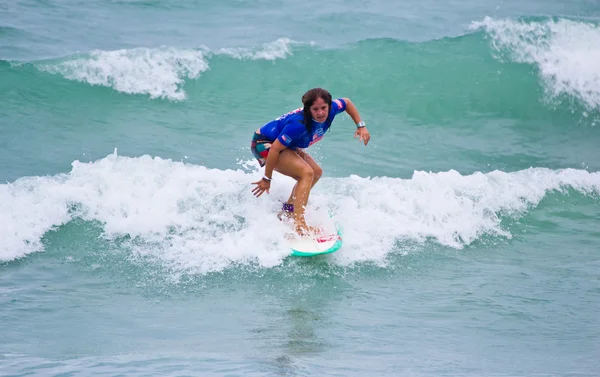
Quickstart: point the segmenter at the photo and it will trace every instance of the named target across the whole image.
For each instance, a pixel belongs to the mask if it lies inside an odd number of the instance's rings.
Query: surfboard
[[[291,249],[291,255],[301,257],[309,257],[333,253],[341,248],[343,243],[342,240],[342,229],[337,223],[334,232],[326,232],[317,235],[301,237],[299,236],[294,237],[289,240],[289,244]]]

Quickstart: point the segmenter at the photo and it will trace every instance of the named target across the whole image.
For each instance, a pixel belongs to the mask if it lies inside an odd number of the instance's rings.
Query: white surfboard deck
[[[324,232],[318,235],[304,236],[300,236],[293,234],[287,235],[288,243],[291,249],[291,255],[293,256],[308,257],[333,253],[342,247],[342,228],[336,224],[335,227],[335,231]]]

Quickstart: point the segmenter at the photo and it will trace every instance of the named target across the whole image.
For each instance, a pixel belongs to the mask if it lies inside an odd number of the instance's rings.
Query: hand
[[[365,147],[368,143],[370,139],[370,134],[366,127],[360,127],[362,128],[357,128],[357,129],[354,135],[355,138],[358,137],[360,142],[361,141],[364,142]]]
[[[270,184],[270,182],[260,179],[259,181],[251,183],[256,185],[258,185],[257,186],[253,188],[252,192],[256,197],[260,197],[265,191],[269,194]]]

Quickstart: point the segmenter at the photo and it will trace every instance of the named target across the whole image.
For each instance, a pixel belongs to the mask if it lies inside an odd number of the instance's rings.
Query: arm
[[[349,98],[342,98],[346,104],[346,112],[352,119],[357,126],[356,133],[355,131],[354,138],[358,137],[360,141],[364,142],[365,147],[367,145],[370,139],[370,134],[366,127],[362,121],[359,113],[356,107]]]
[[[357,124],[362,121],[359,113],[356,107],[353,103],[349,98],[343,98],[343,99],[346,104],[346,110],[347,114],[351,117],[355,124]]]
[[[269,194],[270,184],[270,180],[272,177],[274,168],[277,164],[280,154],[286,148],[277,138],[271,145],[267,159],[266,157],[265,172],[264,176],[269,180],[262,178],[259,181],[252,183],[257,185],[252,191],[258,197],[262,195],[265,191]]]
[[[286,148],[277,138],[271,145],[266,161],[265,168],[265,176],[271,180],[274,168],[277,164],[279,157],[280,153]]]

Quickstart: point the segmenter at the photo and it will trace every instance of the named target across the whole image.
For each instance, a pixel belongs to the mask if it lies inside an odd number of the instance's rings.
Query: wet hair
[[[322,100],[327,103],[329,107],[329,111],[331,111],[332,101],[332,97],[330,93],[326,90],[322,88],[314,88],[307,91],[302,97],[302,102],[304,106],[303,110],[304,118],[304,124],[308,132],[312,132],[312,121],[313,123],[312,115],[310,111],[310,108],[318,98],[324,99]]]

